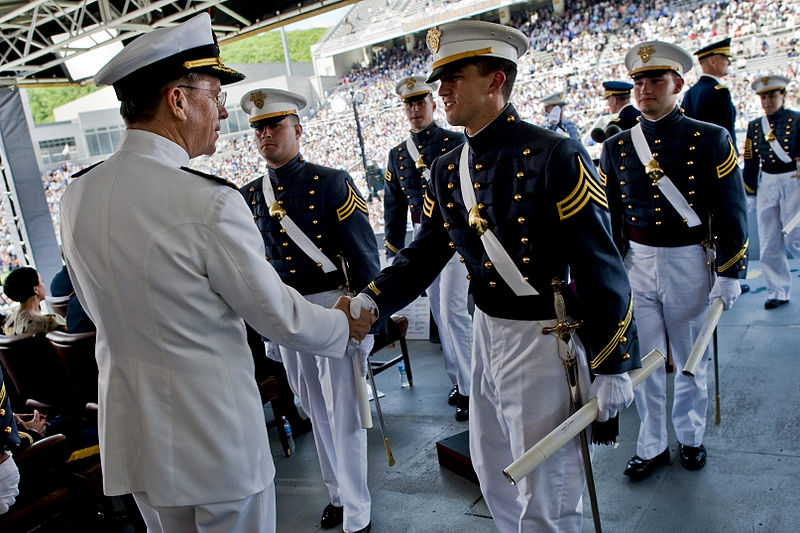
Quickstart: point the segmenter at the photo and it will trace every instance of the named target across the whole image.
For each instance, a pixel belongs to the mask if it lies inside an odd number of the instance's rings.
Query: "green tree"
[[[221,55],[224,62],[233,64],[240,63],[271,63],[284,62],[283,49],[279,30],[274,30],[228,44],[222,44],[221,49]],[[325,32],[327,28],[314,28],[306,30],[287,32],[287,44],[291,61],[298,62],[311,62],[310,46],[316,43]]]
[[[39,124],[54,121],[53,109],[99,89],[93,84],[83,86],[47,87],[28,88],[27,91],[32,115],[35,123]]]

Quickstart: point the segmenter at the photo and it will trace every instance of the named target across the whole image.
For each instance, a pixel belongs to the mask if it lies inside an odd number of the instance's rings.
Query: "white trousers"
[[[800,257],[800,224],[786,238],[782,233],[782,228],[796,213],[800,212],[800,180],[789,173],[778,175],[763,173],[758,187],[757,202],[757,217],[760,248],[760,259],[765,277],[769,298],[788,300],[790,296],[792,280],[786,253],[790,251],[795,258]]]
[[[473,466],[479,479],[481,490],[499,530],[504,533],[581,532],[584,477],[578,436],[571,441],[514,486],[506,482],[502,470],[569,416],[569,391],[564,367],[559,356],[555,337],[541,335],[542,327],[554,325],[556,321],[521,321],[493,318],[476,309],[474,319],[472,393],[470,397],[470,450]],[[577,341],[572,344],[580,362],[579,371],[584,399],[588,390],[589,376],[582,345]]]
[[[472,318],[468,310],[468,294],[469,282],[465,265],[461,263],[459,253],[454,255],[437,277],[426,290],[434,319],[438,328],[444,359],[445,370],[453,384],[458,384],[459,394],[470,396],[471,383]]]
[[[704,248],[700,245],[677,247],[652,247],[632,242],[624,261],[633,291],[634,313],[642,354],[655,349],[667,354],[666,337],[668,335],[675,367],[672,421],[678,441],[684,445],[696,447],[703,443],[708,400],[707,383],[707,350],[692,379],[683,375],[682,370],[707,314],[711,279]],[[668,447],[667,418],[666,370],[662,365],[634,390],[635,401],[641,422],[636,453],[640,458],[651,459]]]
[[[276,516],[274,483],[270,483],[263,491],[240,500],[191,506],[155,506],[151,505],[144,492],[134,492],[133,496],[140,510],[149,533],[249,533],[253,532],[266,533],[276,533]]]
[[[356,388],[352,359],[349,355],[337,359],[299,352],[280,346],[279,350],[291,389],[299,399],[304,410],[310,418],[323,480],[328,490],[331,504],[344,507],[344,532],[358,531],[370,523],[371,499],[367,484],[367,432],[361,426],[360,414],[356,398]],[[341,293],[336,291],[305,296],[308,300],[326,307],[331,307]],[[367,336],[358,349],[370,351],[372,344],[372,336]]]

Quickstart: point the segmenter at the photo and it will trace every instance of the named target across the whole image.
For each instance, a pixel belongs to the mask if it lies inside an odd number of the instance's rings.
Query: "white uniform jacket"
[[[70,183],[61,202],[62,243],[74,289],[98,329],[96,353],[99,369],[99,434],[105,491],[108,496],[143,490],[154,506],[194,505],[240,499],[265,489],[275,477],[262,408],[242,318],[269,339],[300,351],[342,358],[349,335],[345,314],[315,306],[284,284],[265,258],[262,239],[241,193],[214,180],[178,168],[189,163],[187,151],[165,138],[143,130],[127,130],[115,155]]]

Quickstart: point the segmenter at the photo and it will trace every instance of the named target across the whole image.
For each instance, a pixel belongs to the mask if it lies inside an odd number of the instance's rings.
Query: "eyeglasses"
[[[225,105],[227,94],[225,91],[221,91],[216,94],[212,94],[212,98],[219,107],[223,107]],[[178,85],[178,87],[185,88],[200,90],[208,91],[213,93],[213,90],[207,88],[183,85]]]

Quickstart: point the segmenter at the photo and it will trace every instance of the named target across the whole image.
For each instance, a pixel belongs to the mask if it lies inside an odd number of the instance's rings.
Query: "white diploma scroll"
[[[514,484],[529,474],[540,464],[591,424],[598,417],[597,397],[590,399],[587,403],[505,469],[503,473],[509,483]],[[659,367],[664,365],[666,358],[658,350],[652,350],[647,356],[642,359],[642,368],[629,371],[629,374],[634,388]]]
[[[705,353],[723,311],[723,301],[719,298],[715,298],[710,307],[706,318],[694,344],[688,357],[682,373],[687,376],[693,377],[702,358]]]
[[[784,236],[788,235],[800,222],[800,211],[791,218],[783,228],[782,232]],[[797,171],[800,172],[800,169]]]
[[[356,356],[351,357],[354,375],[354,379],[361,423],[362,429],[369,429],[373,427],[371,411],[367,388],[366,380],[362,373],[360,358],[357,354]]]

